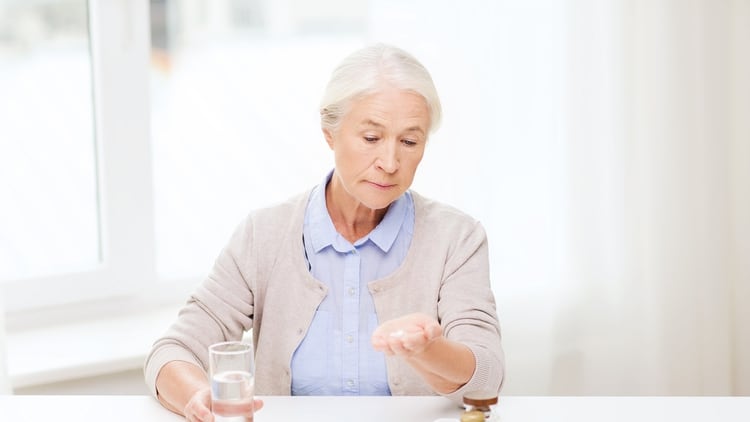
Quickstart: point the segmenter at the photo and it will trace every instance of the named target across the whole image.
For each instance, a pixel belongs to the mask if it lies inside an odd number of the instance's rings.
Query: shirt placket
[[[348,394],[359,394],[359,353],[358,349],[359,341],[359,329],[360,311],[359,303],[360,255],[354,248],[345,256],[344,279],[343,322],[342,327],[342,352],[343,358],[342,379],[343,393]]]

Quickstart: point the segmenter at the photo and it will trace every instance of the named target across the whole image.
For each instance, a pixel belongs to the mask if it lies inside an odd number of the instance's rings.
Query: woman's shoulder
[[[241,220],[235,231],[235,237],[240,237],[243,242],[248,240],[249,238],[263,241],[269,236],[278,239],[280,234],[289,230],[297,228],[301,229],[305,209],[309,195],[309,190],[290,197],[283,201],[253,209]]]
[[[310,190],[296,194],[282,201],[257,208],[253,210],[248,214],[247,219],[258,221],[262,221],[265,223],[271,223],[276,222],[288,224],[293,217],[297,214],[302,215],[306,206],[310,194]]]
[[[415,210],[415,215],[418,220],[425,220],[431,222],[439,222],[443,224],[449,223],[458,224],[474,225],[478,224],[478,220],[469,214],[454,206],[422,195],[414,191],[410,191],[413,199]]]
[[[467,213],[452,205],[428,198],[412,192],[415,210],[415,226],[412,242],[419,248],[426,247],[435,252],[444,251],[452,256],[463,256],[472,253],[487,243],[486,231],[480,221]]]

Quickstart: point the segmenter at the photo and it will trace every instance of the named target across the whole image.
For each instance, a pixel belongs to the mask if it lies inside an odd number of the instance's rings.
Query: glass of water
[[[211,384],[212,411],[214,415],[215,422],[240,422],[253,421],[254,363],[252,344],[237,341],[231,341],[214,344],[209,347],[209,373]]]

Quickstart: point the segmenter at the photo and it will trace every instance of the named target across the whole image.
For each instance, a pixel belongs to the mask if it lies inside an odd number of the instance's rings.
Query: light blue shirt
[[[414,224],[414,208],[412,196],[408,191],[392,203],[382,221],[369,234],[352,244],[337,232],[326,208],[325,187],[331,176],[330,172],[323,182],[312,191],[305,214],[303,233],[304,247],[311,274],[328,287],[328,294],[318,308],[306,335],[292,357],[292,395],[390,395],[387,377],[384,354],[373,350],[370,339],[378,323],[373,301],[367,286],[369,282],[393,273],[403,262],[412,239]]]

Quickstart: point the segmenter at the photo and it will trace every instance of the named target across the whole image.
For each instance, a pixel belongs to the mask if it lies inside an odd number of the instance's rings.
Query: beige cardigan
[[[305,335],[317,308],[327,293],[327,287],[312,277],[305,262],[302,238],[303,220],[309,192],[278,205],[252,212],[236,230],[206,279],[194,293],[164,336],[155,342],[144,367],[146,381],[152,393],[156,395],[155,380],[162,366],[173,360],[188,361],[207,369],[207,348],[212,343],[241,338],[245,330],[253,329],[256,369],[255,386],[257,395],[290,395],[292,355]],[[475,390],[500,390],[504,371],[504,360],[493,294],[490,287],[487,239],[481,224],[454,208],[432,201],[412,192],[415,206],[415,226],[411,245],[403,264],[390,276],[370,282],[368,288],[373,297],[379,321],[384,321],[414,312],[420,312],[437,317],[447,338],[468,345],[476,358],[476,371],[467,385],[446,396],[459,402],[464,392]],[[390,389],[393,395],[431,395],[435,393],[409,365],[398,357],[386,357],[386,364]]]

